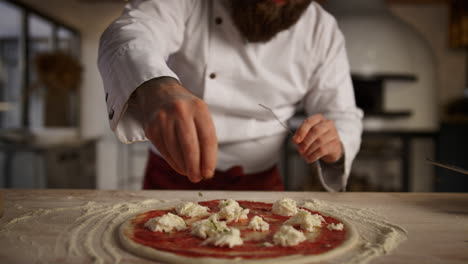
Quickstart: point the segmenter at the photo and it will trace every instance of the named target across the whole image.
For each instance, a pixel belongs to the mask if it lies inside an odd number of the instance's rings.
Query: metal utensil
[[[272,114],[275,118],[288,132],[291,136],[295,134],[294,133],[286,124],[284,124],[274,112],[272,109],[262,104],[258,104],[263,108],[264,108],[270,112],[272,113]],[[322,171],[320,162],[318,161],[320,160],[317,160],[311,163],[311,164],[315,170],[318,176],[318,177],[322,182],[323,178]],[[332,188],[325,187],[328,191],[333,192],[336,190],[330,189]]]
[[[275,118],[280,124],[282,126],[289,132],[289,134],[293,135],[294,134],[292,130],[284,123],[280,120],[278,116],[276,115],[272,109],[262,104],[259,104],[259,106],[260,106],[271,112],[272,114]]]
[[[426,158],[426,161],[434,165],[451,170],[467,175],[468,175],[468,170],[456,166],[445,162],[436,161],[428,158]]]

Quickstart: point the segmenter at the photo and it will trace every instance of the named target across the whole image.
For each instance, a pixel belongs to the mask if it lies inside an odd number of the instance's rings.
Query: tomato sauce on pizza
[[[183,217],[189,228],[179,231],[174,230],[170,232],[155,232],[145,228],[145,224],[149,219],[171,213],[175,214],[175,209],[165,210],[156,210],[150,211],[137,215],[132,221],[134,229],[129,238],[136,243],[158,250],[173,253],[180,256],[193,257],[227,258],[260,259],[273,258],[291,255],[318,255],[332,250],[338,247],[346,241],[347,237],[347,231],[346,226],[341,230],[332,230],[326,227],[330,224],[339,224],[341,220],[328,216],[324,215],[319,212],[300,207],[297,208],[306,210],[313,214],[319,214],[325,220],[321,227],[310,233],[305,232],[307,240],[294,246],[281,246],[273,244],[273,236],[290,216],[283,216],[272,213],[272,204],[268,203],[247,201],[237,201],[242,208],[249,209],[248,218],[234,222],[229,222],[227,227],[234,227],[240,230],[243,244],[232,248],[226,247],[218,247],[202,244],[204,240],[191,234],[191,225],[196,221],[208,218],[208,216],[202,218],[192,219],[188,217]],[[269,231],[256,231],[247,228],[250,221],[254,216],[261,216],[269,225]],[[219,200],[199,202],[198,204],[209,208],[209,213],[217,213],[219,210],[218,206]]]

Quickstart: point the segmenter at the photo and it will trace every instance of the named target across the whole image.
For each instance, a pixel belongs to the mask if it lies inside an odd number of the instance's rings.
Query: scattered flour
[[[26,260],[38,259],[38,263],[62,263],[66,262],[73,263],[122,263],[123,257],[134,257],[122,250],[116,237],[116,231],[122,222],[140,212],[168,207],[165,202],[150,199],[139,202],[111,204],[105,203],[88,202],[79,206],[48,209],[36,209],[12,219],[0,225],[0,244],[5,245],[9,244],[16,245],[10,249],[19,253]],[[40,235],[46,234],[49,240],[42,243],[37,230],[41,230]],[[50,245],[50,236],[56,237],[55,244]]]
[[[122,249],[115,232],[121,224],[138,213],[150,210],[175,207],[181,200],[171,200],[165,201],[149,199],[137,202],[116,203],[94,202],[87,202],[81,205],[55,208],[23,208],[20,212],[26,212],[13,219],[0,219],[0,255],[14,254],[19,257],[14,259],[20,263],[27,263],[34,259],[38,263],[151,263],[151,261],[139,258]],[[335,204],[317,200],[308,200],[306,201],[298,201],[298,205],[327,214],[333,215],[353,224],[356,228],[360,237],[359,243],[353,250],[327,262],[328,263],[346,263],[350,264],[367,263],[374,258],[388,253],[397,247],[400,243],[406,239],[406,231],[402,228],[386,221],[380,216],[372,211]],[[55,244],[50,242],[55,240]]]
[[[407,239],[407,231],[400,226],[391,223],[387,221],[381,216],[370,210],[330,203],[315,199],[303,201],[301,206],[313,210],[336,216],[353,224],[358,231],[360,237],[360,241],[356,249],[339,257],[334,263],[341,263],[354,264],[367,263],[376,257],[384,255],[389,253],[396,248],[401,243]]]

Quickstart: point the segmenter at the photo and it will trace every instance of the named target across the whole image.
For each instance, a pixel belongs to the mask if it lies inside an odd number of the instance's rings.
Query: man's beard
[[[232,18],[239,31],[248,42],[268,42],[278,33],[289,28],[296,23],[313,0],[292,0],[286,1],[282,4],[278,4],[274,1],[270,0],[230,0],[231,6]]]

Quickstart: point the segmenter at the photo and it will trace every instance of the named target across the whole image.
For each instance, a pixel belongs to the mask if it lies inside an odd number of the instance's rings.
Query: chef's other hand
[[[217,141],[215,129],[207,104],[202,100],[180,85],[176,79],[169,77],[160,77],[146,82],[136,90],[136,100],[143,114],[143,124],[145,133],[147,137],[159,151],[172,168],[180,174],[187,176],[191,182],[196,182],[213,177],[216,164],[217,154]]]
[[[334,122],[334,121],[326,119],[323,115],[317,114],[306,119],[298,129],[293,137],[293,141],[297,144],[299,153],[309,164],[320,159],[328,163],[336,163],[343,155],[344,150],[336,128]]]

